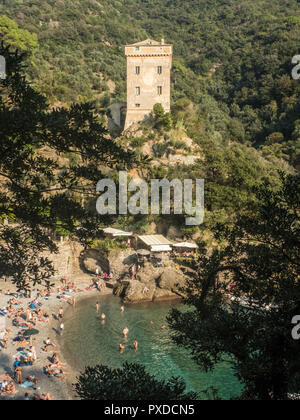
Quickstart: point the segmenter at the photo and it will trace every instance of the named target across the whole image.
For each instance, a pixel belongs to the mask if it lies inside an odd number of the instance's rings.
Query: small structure
[[[173,247],[177,248],[186,249],[184,250],[189,249],[197,249],[199,248],[198,245],[197,245],[193,243],[185,242],[180,242],[182,243],[177,243],[173,245]]]
[[[138,247],[139,249],[139,244],[142,244],[142,247],[147,249],[151,251],[152,252],[169,252],[173,249],[169,246],[173,243],[170,241],[162,235],[144,235],[142,236],[138,236]]]
[[[103,229],[104,234],[111,238],[115,239],[121,242],[128,247],[133,248],[135,247],[135,239],[133,233],[134,232],[128,232],[113,228],[108,227],[110,228],[107,228]]]
[[[190,256],[194,255],[194,252],[199,248],[197,244],[188,242],[180,242],[182,243],[177,243],[173,245],[173,251],[174,255],[177,255],[177,251],[179,251],[180,254],[184,254],[185,255]]]
[[[102,231],[107,235],[113,237],[129,237],[133,236],[133,232],[126,232],[118,229],[112,228],[106,228]]]

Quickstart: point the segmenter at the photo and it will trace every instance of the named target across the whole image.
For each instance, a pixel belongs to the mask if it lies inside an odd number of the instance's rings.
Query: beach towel
[[[21,386],[23,388],[27,388],[31,387],[35,385],[34,382],[25,381]]]

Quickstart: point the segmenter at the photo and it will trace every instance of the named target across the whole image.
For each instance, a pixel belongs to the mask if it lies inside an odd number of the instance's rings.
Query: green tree
[[[95,224],[99,219],[96,212],[96,184],[103,176],[99,167],[109,169],[125,168],[131,164],[132,154],[124,151],[110,138],[98,115],[91,104],[74,104],[69,108],[50,109],[45,97],[34,90],[23,76],[23,68],[24,56],[14,52],[10,52],[9,48],[2,46],[0,52],[6,59],[7,67],[7,78],[0,81],[0,173],[1,184],[0,195],[0,276],[13,281],[19,289],[27,289],[33,284],[44,282],[48,287],[50,278],[54,269],[48,260],[38,256],[45,251],[55,253],[58,249],[50,237],[57,232],[62,232],[67,235],[82,236],[82,228],[92,227],[95,232]],[[94,200],[93,210],[89,210],[84,204],[86,198]],[[62,159],[67,153],[79,158],[70,160]]]
[[[197,394],[193,392],[186,393],[186,386],[183,380],[179,378],[172,378],[168,380],[158,380],[152,375],[150,375],[142,365],[136,364],[124,363],[123,367],[119,369],[112,369],[106,366],[100,365],[93,367],[87,367],[85,371],[78,376],[78,382],[74,385],[77,395],[83,400],[134,400],[138,401],[149,400],[196,400]]]
[[[185,291],[187,295],[186,304],[191,305],[191,310],[183,312],[175,310],[168,316],[175,342],[190,349],[194,359],[204,370],[213,369],[216,363],[222,360],[230,360],[236,375],[244,386],[244,392],[241,398],[250,399],[288,399],[288,392],[300,392],[300,381],[299,344],[293,340],[291,334],[293,317],[300,314],[300,264],[299,260],[300,236],[300,176],[282,176],[281,186],[274,192],[274,187],[266,183],[256,189],[257,201],[250,206],[246,214],[239,216],[234,224],[217,226],[216,239],[226,241],[226,246],[208,253],[203,249],[199,260],[197,278],[190,280]],[[228,306],[228,295],[240,302],[244,302],[244,306],[238,303]]]
[[[36,34],[31,33],[27,30],[24,30],[18,27],[17,23],[12,20],[4,15],[0,15],[0,34],[1,40],[15,48],[17,48],[22,51],[31,51],[38,48],[38,39]]]

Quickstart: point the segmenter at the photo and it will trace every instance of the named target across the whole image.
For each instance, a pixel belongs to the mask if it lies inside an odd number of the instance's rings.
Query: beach
[[[0,398],[5,400],[9,399],[20,400],[24,399],[26,392],[31,400],[39,393],[43,395],[49,394],[52,400],[71,400],[75,398],[72,385],[76,380],[77,372],[71,370],[63,356],[60,345],[64,337],[60,337],[58,332],[60,323],[56,316],[61,306],[66,313],[70,307],[75,311],[77,306],[73,309],[72,303],[60,298],[61,296],[57,289],[63,285],[58,281],[54,287],[55,292],[51,293],[50,297],[38,297],[37,302],[41,304],[41,309],[49,315],[49,323],[46,318],[37,321],[36,327],[32,323],[32,328],[36,329],[39,333],[31,337],[32,345],[35,347],[37,359],[32,366],[27,366],[23,367],[23,381],[27,386],[26,379],[29,376],[37,379],[37,384],[26,387],[19,385],[14,381],[16,392],[14,395],[0,394]],[[10,320],[7,315],[0,318],[1,320],[5,319],[5,327],[8,331],[8,344],[6,350],[1,345],[0,360],[0,375],[7,374],[13,377],[14,371],[13,364],[15,360],[15,355],[20,356],[20,350],[25,352],[29,350],[30,344],[19,348],[18,344],[13,341],[24,328],[13,326],[13,316]],[[69,291],[66,296],[76,299],[76,304],[82,299],[95,296],[99,296],[99,301],[102,295],[112,293],[112,289],[108,287],[100,294],[95,287],[91,288],[93,282],[93,278],[89,276],[83,277],[76,279],[69,279],[80,292]],[[63,364],[64,378],[50,377],[44,373],[44,367],[49,365],[52,353],[44,353],[42,350],[48,337],[57,346],[48,348],[57,351],[60,362]],[[14,297],[7,292],[16,293],[16,289],[11,283],[0,282],[0,307],[2,311],[9,307],[8,301]],[[15,298],[19,304],[11,305],[16,312],[22,308],[26,311],[33,300],[36,299],[38,290],[43,290],[43,288],[38,286],[33,290],[30,298],[20,297]],[[4,381],[0,378],[0,383]]]

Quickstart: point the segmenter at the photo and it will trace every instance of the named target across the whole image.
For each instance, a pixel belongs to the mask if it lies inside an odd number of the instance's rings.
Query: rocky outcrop
[[[182,293],[180,289],[185,286],[185,277],[183,273],[179,274],[179,271],[171,269],[167,270],[164,270],[160,277],[158,281],[158,287],[163,290],[167,290],[177,294],[182,295]]]
[[[177,270],[173,267],[154,268],[151,264],[147,263],[145,265],[138,273],[135,280],[133,280],[128,277],[119,281],[114,289],[114,294],[122,298],[125,303],[129,304],[145,302],[159,301],[182,298],[182,293],[180,289],[185,286],[186,276],[181,271]]]
[[[105,255],[104,255],[99,251],[95,249],[90,249],[81,253],[80,258],[80,264],[83,270],[84,271],[91,274],[95,274],[97,269],[98,271],[99,269],[99,273],[105,273],[103,272],[109,273],[110,271],[110,265],[109,261]]]

